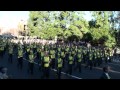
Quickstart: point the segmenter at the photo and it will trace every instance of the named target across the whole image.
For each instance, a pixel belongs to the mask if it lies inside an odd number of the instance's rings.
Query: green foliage
[[[116,43],[115,38],[109,35],[108,38],[109,39],[105,42],[105,46],[110,47],[110,48],[116,45]]]
[[[29,20],[28,19],[28,24],[30,31],[30,35],[33,36],[35,35],[36,36],[40,37],[44,39],[54,39],[56,35],[59,39],[63,39],[69,41],[77,40],[82,40],[88,42],[90,41],[93,45],[96,44],[100,44],[105,46],[110,47],[114,46],[116,44],[116,40],[115,38],[117,34],[114,30],[115,23],[114,12],[108,11],[93,11],[91,12],[93,17],[94,18],[90,21],[85,20],[84,16],[84,12],[82,11],[30,11]]]
[[[34,36],[43,37],[45,39],[54,39],[56,35],[57,36],[59,37],[57,38],[64,39],[62,38],[66,39],[72,36],[75,36],[79,41],[83,36],[84,34],[88,32],[88,22],[82,17],[83,13],[84,12],[78,11],[79,12],[69,11],[30,11],[30,15],[29,15],[30,17],[28,21],[28,25],[30,30],[30,35],[32,36],[36,35]]]
[[[96,43],[109,47],[111,47],[115,45],[115,41],[114,32],[110,30],[110,25],[109,18],[111,14],[110,12],[106,11],[96,11],[94,12],[93,13],[94,18],[95,16],[95,20],[92,20],[89,22],[90,32],[93,38],[93,39],[92,43]]]
[[[82,40],[86,42],[92,42],[93,40],[92,34],[89,32],[87,33],[83,36]]]
[[[72,36],[73,35],[77,36],[81,38],[83,37],[83,35],[79,28],[73,25],[71,25],[68,29]]]

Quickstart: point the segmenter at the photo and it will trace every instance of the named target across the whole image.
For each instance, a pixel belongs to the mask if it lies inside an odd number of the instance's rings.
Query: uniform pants
[[[37,52],[36,51],[36,48],[33,48],[33,53]]]
[[[93,65],[93,61],[89,60],[87,63],[87,65],[85,67],[86,69],[89,65],[90,66],[90,70],[92,70]]]
[[[21,69],[22,69],[23,65],[23,57],[19,57],[21,58],[18,58],[18,62],[17,67]]]
[[[52,59],[51,63],[52,69],[55,69],[55,59]]]
[[[65,58],[62,58],[63,62],[63,69],[65,66]]]
[[[57,71],[58,79],[61,79],[61,75],[62,67],[58,67],[60,68],[57,68]]]
[[[77,67],[76,65],[75,70],[78,69],[81,74],[81,62],[77,62]]]
[[[98,66],[100,66],[101,62],[101,58],[96,59],[98,60]]]
[[[87,62],[86,61],[86,58],[84,54],[83,59],[83,63]]]
[[[102,57],[100,57],[100,64],[102,64]]]
[[[89,65],[89,59],[88,61],[87,59],[85,68],[87,68]]]
[[[42,66],[42,62],[41,57],[38,59],[38,64],[40,64],[39,69],[40,70],[41,70],[43,65]]]
[[[41,55],[37,54],[38,63],[40,64],[41,62]]]
[[[0,52],[0,57],[3,58],[3,51]]]
[[[0,57],[2,57],[2,51],[0,51]]]
[[[26,47],[24,47],[23,51],[24,49],[24,53],[26,51]]]
[[[28,71],[29,73],[33,74],[34,63],[30,63],[29,61],[28,66],[29,66]]]
[[[3,49],[2,54],[2,58],[3,58],[5,53]]]
[[[80,73],[81,71],[81,62],[78,62],[78,67]]]
[[[109,62],[112,62],[112,56],[109,56]]]
[[[9,54],[8,62],[9,61],[11,64],[12,62],[12,54]]]
[[[96,63],[97,63],[95,58],[93,61],[93,66],[96,67]]]
[[[48,67],[44,67],[44,73],[43,71],[44,76],[43,74],[44,78],[47,78],[48,80],[49,76],[50,68]]]
[[[26,54],[26,59],[28,60],[29,59],[28,55],[28,51]]]
[[[39,53],[37,51],[37,59],[40,59]]]
[[[103,64],[103,57],[101,57],[101,64]]]
[[[108,57],[105,58],[105,63],[108,63]]]
[[[68,64],[70,65],[67,67],[69,67],[68,71],[71,76],[72,72],[72,64]]]
[[[43,72],[44,72],[44,64],[41,60],[40,64],[42,65],[39,66],[39,70]]]
[[[76,57],[74,57],[73,62],[73,66],[75,66],[76,62]]]
[[[93,67],[93,61],[90,60],[89,62],[90,68],[91,71]]]

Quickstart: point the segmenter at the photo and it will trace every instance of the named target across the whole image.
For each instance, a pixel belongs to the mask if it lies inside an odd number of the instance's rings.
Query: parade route
[[[70,75],[64,72],[60,72],[64,75],[66,75],[72,78],[79,79],[83,79],[72,75]],[[33,63],[36,65],[41,66],[41,65],[35,62]],[[58,70],[54,69],[50,69],[55,72]],[[24,60],[29,61],[25,59],[25,58],[22,60]]]
[[[119,26],[120,18],[120,11],[30,11],[24,12],[20,11],[16,12],[4,12],[0,12],[2,24],[1,22],[0,27],[0,79],[120,79],[120,24]]]
[[[27,72],[28,66],[28,62],[24,57],[23,64],[23,69],[21,70],[17,68],[17,56],[15,54],[17,53],[14,53],[13,59],[13,63],[12,64],[8,62],[8,55],[6,52],[3,58],[0,58],[0,66],[4,66],[8,68],[8,74],[11,78],[12,79],[42,79],[41,76],[42,76],[42,72],[39,69],[39,64],[36,62],[34,62],[34,73],[35,74],[31,75]],[[99,79],[102,73],[102,67],[106,64],[103,64],[99,67],[94,67],[93,70],[89,70],[89,68],[85,68],[85,66],[83,63],[82,68],[82,73],[77,72],[79,71],[74,71],[73,69],[73,74],[71,75],[67,74],[65,68],[62,72],[62,79]],[[112,62],[114,63],[110,63],[108,64],[111,68],[110,74],[113,80],[114,79],[120,79],[120,69],[119,71],[120,66],[119,65],[120,63]],[[51,69],[50,74],[50,79],[57,79],[56,73],[56,69]]]

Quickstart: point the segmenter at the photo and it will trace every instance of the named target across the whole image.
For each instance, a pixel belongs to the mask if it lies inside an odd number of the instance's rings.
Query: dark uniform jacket
[[[100,78],[101,79],[110,79],[109,73],[108,75],[104,72]]]

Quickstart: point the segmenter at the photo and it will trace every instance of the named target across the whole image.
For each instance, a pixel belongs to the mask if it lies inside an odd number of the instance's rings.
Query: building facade
[[[27,22],[23,20],[21,20],[18,24],[17,28],[7,27],[8,26],[4,27],[0,26],[0,35],[9,35],[18,36],[22,34],[20,33],[24,33],[27,25]]]

